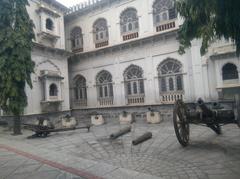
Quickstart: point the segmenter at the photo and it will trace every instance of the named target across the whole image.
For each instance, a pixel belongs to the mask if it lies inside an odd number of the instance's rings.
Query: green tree
[[[184,22],[179,31],[179,43],[180,41],[179,53],[181,54],[185,52],[185,49],[191,46],[191,41],[196,38],[198,39],[202,39],[201,54],[203,55],[206,53],[209,46],[212,42],[218,39],[224,38],[227,40],[231,40],[235,43],[237,56],[240,56],[240,1],[238,0],[177,0],[177,7],[179,14],[184,18]]]
[[[27,105],[27,97],[25,91],[26,84],[32,87],[31,79],[31,75],[34,71],[34,63],[31,59],[31,51],[33,44],[32,40],[34,39],[33,23],[30,19],[25,6],[29,5],[27,0],[0,0],[0,108],[9,113],[15,116],[14,121],[13,131],[15,135],[21,134],[21,122],[20,117],[23,113],[24,109]]]

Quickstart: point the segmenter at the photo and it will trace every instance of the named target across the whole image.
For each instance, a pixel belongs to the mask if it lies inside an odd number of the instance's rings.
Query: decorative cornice
[[[83,3],[78,4],[69,8],[67,12],[65,14],[65,18],[67,19],[75,17],[73,16],[78,16],[95,10],[99,8],[104,8],[102,7],[108,6],[114,3],[119,3],[117,2],[125,1],[123,0],[89,0]],[[134,0],[125,0],[130,2]]]
[[[223,59],[236,57],[236,52],[234,51],[230,51],[225,53],[219,54],[214,54],[210,55],[210,59],[213,60]]]
[[[67,12],[66,13],[65,12],[66,16],[70,16],[74,14],[80,13],[80,11],[82,12],[90,9],[96,6],[98,6],[110,1],[110,0],[89,0],[87,1],[86,1],[82,3],[80,3],[69,8]],[[112,0],[113,1],[115,0]]]

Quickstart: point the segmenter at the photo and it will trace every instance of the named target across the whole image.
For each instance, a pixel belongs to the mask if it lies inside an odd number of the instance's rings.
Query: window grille
[[[113,90],[112,75],[107,71],[104,70],[99,73],[98,74],[96,78],[96,82],[98,95],[98,98],[100,105],[112,105],[113,103]]]
[[[83,51],[83,36],[82,31],[80,27],[74,27],[72,31],[71,32],[70,38],[71,42],[71,47],[73,51],[79,50],[77,51]]]
[[[127,9],[121,13],[120,19],[121,33],[124,34],[129,34],[134,32],[138,32],[139,30],[139,22],[138,22],[139,20],[137,14],[137,10],[133,8],[129,8]]]
[[[158,25],[172,19],[175,19],[177,16],[174,0],[156,0],[153,5],[153,14],[154,24],[157,25]]]
[[[184,91],[183,86],[183,80],[182,67],[181,63],[174,59],[168,58],[161,63],[158,68],[158,74],[160,90],[160,97],[163,102],[165,102],[174,103],[176,99],[182,99]]]
[[[94,24],[93,25],[93,33],[95,45],[96,48],[108,45],[109,36],[108,31],[107,21],[105,19],[101,18],[97,20],[96,20]]]
[[[238,79],[239,77],[238,78],[238,73],[237,66],[231,63],[228,63],[224,65],[222,69],[222,76],[223,80],[229,80]]]
[[[125,70],[124,75],[125,86],[126,90],[126,94],[128,101],[129,104],[134,103],[144,103],[144,84],[143,75],[143,71],[140,67],[133,65],[131,65]]]
[[[76,80],[75,83],[75,99],[78,100],[83,100],[87,99],[87,92],[86,79],[82,76],[79,75]]]

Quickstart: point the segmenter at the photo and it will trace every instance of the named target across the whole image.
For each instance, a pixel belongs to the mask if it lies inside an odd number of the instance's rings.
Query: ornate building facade
[[[35,24],[36,42],[32,55],[36,65],[36,72],[33,76],[34,86],[32,90],[28,89],[29,104],[26,110],[26,114],[33,114],[48,113],[52,111],[72,111],[74,115],[95,111],[99,112],[112,113],[128,109],[134,111],[143,110],[149,106],[164,107],[174,103],[177,98],[189,102],[193,102],[200,97],[207,101],[212,101],[232,98],[240,93],[240,60],[235,55],[235,46],[230,42],[223,41],[214,42],[204,57],[200,55],[201,40],[194,40],[191,46],[184,55],[178,55],[178,49],[179,45],[177,39],[178,30],[183,21],[178,15],[175,5],[174,0],[91,0],[87,3],[77,5],[68,9],[53,0],[30,0],[29,13]]]
[[[208,101],[233,98],[235,94],[239,94],[240,89],[239,76],[240,61],[234,54],[235,48],[231,42],[220,41],[213,43],[205,57],[200,55],[201,40],[196,40],[192,42],[192,47],[183,55],[178,55],[178,47],[177,34],[179,27],[182,23],[182,19],[179,17],[173,0],[103,0],[101,1],[93,1],[87,5],[78,5],[71,8],[65,16],[66,46],[67,50],[75,52],[69,61],[69,70],[71,105],[72,109],[104,108],[142,106],[172,104],[178,99],[182,99],[189,102],[194,102],[197,98],[201,97]],[[80,91],[75,79],[78,75],[85,79],[84,86],[80,88],[85,88],[84,103],[78,98],[75,91]],[[76,28],[82,29],[79,37],[82,45],[77,51],[73,45],[71,35]]]
[[[70,53],[65,50],[65,42],[64,19],[64,14],[67,10],[67,8],[59,3],[55,1],[47,0],[29,0],[29,6],[27,6],[27,11],[35,26],[34,30],[35,34],[35,38],[34,45],[32,52],[32,59],[35,63],[35,73],[32,74],[32,78],[33,88],[26,87],[26,91],[28,99],[28,106],[25,108],[24,115],[29,117],[41,114],[46,114],[70,111],[69,98],[69,91],[68,68],[68,60],[67,60],[70,55]],[[4,114],[2,111],[2,115],[8,115]]]

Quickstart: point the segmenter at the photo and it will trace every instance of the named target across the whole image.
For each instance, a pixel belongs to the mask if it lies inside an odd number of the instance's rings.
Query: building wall
[[[39,43],[48,46],[61,49],[65,49],[65,40],[64,21],[64,14],[63,10],[60,9],[55,6],[45,2],[44,0],[29,0],[29,5],[31,6],[27,6],[27,10],[31,19],[33,22],[35,26],[34,30],[36,39],[35,40],[36,43]],[[40,33],[42,32],[46,32],[53,35],[58,37],[55,43],[53,45],[50,40],[46,40],[46,38],[41,38]],[[46,19],[49,18],[53,21],[53,31],[47,31],[46,26]],[[43,12],[39,12],[40,7],[43,7],[50,10],[55,13],[59,15],[58,16],[50,15],[49,13]]]
[[[216,99],[217,98],[222,98],[221,94],[222,94],[224,89],[234,90],[238,90],[239,92],[240,82],[240,59],[235,55],[236,48],[231,42],[224,40],[220,40],[210,46],[208,56],[208,62],[207,66],[208,70],[208,79],[210,83],[209,88],[209,92],[211,97]],[[229,63],[232,64],[236,66],[238,75],[238,79],[230,80],[223,80],[223,66]]]
[[[63,9],[53,4],[49,4],[44,0],[29,0],[30,5],[27,9],[31,18],[35,24],[36,44],[32,53],[32,58],[36,64],[35,74],[32,75],[33,83],[33,89],[27,87],[28,105],[24,114],[31,115],[42,113],[41,106],[43,99],[43,92],[40,77],[40,70],[57,71],[64,78],[61,82],[60,97],[62,101],[62,111],[66,111],[70,110],[70,100],[73,112],[76,116],[83,112],[85,114],[97,110],[105,112],[108,111],[108,116],[114,111],[118,113],[122,110],[138,111],[140,113],[139,109],[144,110],[151,105],[158,106],[165,104],[160,101],[159,82],[157,68],[159,64],[168,58],[176,59],[182,64],[183,70],[184,101],[189,102],[194,102],[200,97],[207,101],[219,100],[219,92],[226,88],[239,88],[240,84],[239,79],[232,84],[227,84],[223,82],[221,72],[223,65],[230,62],[236,65],[238,69],[238,76],[240,76],[240,60],[234,54],[235,47],[229,42],[222,40],[212,44],[205,56],[200,55],[201,40],[193,40],[191,48],[187,49],[185,55],[178,55],[178,49],[179,45],[176,38],[179,27],[182,23],[182,19],[179,18],[173,19],[175,26],[163,31],[157,32],[153,20],[153,11],[152,6],[155,0],[106,0],[98,1],[93,4],[85,5],[81,8],[77,7],[65,16]],[[126,98],[123,73],[131,65],[136,65],[143,69],[145,100],[143,104],[135,105],[128,105]],[[139,37],[124,42],[120,30],[120,14],[129,7],[136,8],[139,20]],[[113,104],[109,106],[100,106],[98,100],[96,81],[97,74],[104,69],[112,74],[113,82]],[[93,36],[93,24],[98,18],[103,18],[107,20],[109,36],[109,45],[96,49]],[[77,75],[81,75],[86,78],[87,94],[87,106],[81,107],[74,103],[75,98],[74,93],[74,79]],[[83,52],[69,55],[65,50],[72,51],[70,38],[71,30],[77,26],[81,27],[83,35]],[[45,25],[46,18],[51,18],[54,23],[54,28],[53,32],[46,31]],[[39,8],[50,9],[53,13],[55,17],[50,17],[49,13],[39,13]],[[45,40],[49,33],[52,40]],[[69,63],[66,59],[70,56]],[[160,110],[162,107],[156,107]]]
[[[170,35],[172,36],[161,38],[156,42],[152,42],[145,44],[140,44],[135,47],[128,46],[127,48],[121,49],[118,51],[112,51],[83,58],[79,57],[72,58],[69,64],[70,81],[70,85],[74,87],[74,79],[77,75],[81,75],[85,77],[87,82],[88,103],[88,107],[95,107],[99,106],[97,98],[96,76],[100,71],[105,70],[109,71],[112,75],[114,84],[113,83],[114,95],[114,106],[123,106],[127,104],[126,99],[126,92],[124,86],[124,78],[123,76],[124,70],[132,64],[139,66],[143,69],[144,73],[143,74],[145,90],[145,105],[157,104],[161,104],[160,99],[158,73],[157,68],[161,62],[168,58],[172,58],[178,60],[183,66],[183,72],[184,100],[191,102],[201,96],[203,89],[203,83],[201,61],[199,51],[195,50],[195,57],[195,61],[192,61],[192,55],[191,53],[195,47],[194,47],[182,56],[177,53],[178,45],[175,34]],[[74,97],[73,90],[71,96],[73,101]]]
[[[96,50],[95,48],[93,36],[93,25],[96,20],[100,18],[103,18],[107,20],[109,35],[109,46],[112,46],[124,43],[121,35],[120,26],[120,16],[122,12],[128,8],[134,8],[137,10],[137,14],[139,19],[139,38],[150,37],[148,36],[157,35],[153,21],[153,10],[152,6],[155,0],[118,0],[116,1],[111,1],[108,5],[95,7],[94,5],[89,5],[89,11],[81,14],[66,15],[65,19],[65,30],[66,46],[67,50],[71,51],[71,47],[70,36],[72,29],[77,26],[81,27],[83,35],[84,51],[85,52]],[[183,23],[181,19],[175,19],[176,27],[170,30],[178,29],[179,24]],[[164,31],[168,32],[169,30]],[[103,0],[101,1],[107,1]]]
[[[65,51],[64,22],[64,11],[54,4],[49,4],[45,1],[35,0],[29,0],[29,6],[27,8],[30,17],[33,21],[35,26],[34,31],[36,37],[34,47],[32,51],[32,59],[35,63],[35,71],[32,75],[32,79],[33,87],[31,90],[29,86],[26,87],[26,93],[28,97],[28,105],[25,109],[24,114],[27,115],[36,115],[44,113],[42,107],[43,101],[48,101],[44,97],[49,91],[49,86],[43,87],[43,84],[40,78],[42,74],[40,73],[43,71],[57,72],[64,79],[59,81],[58,92],[60,104],[60,111],[70,111],[69,100],[69,91],[68,68],[68,63],[67,59],[70,55]],[[52,33],[46,30],[46,18],[51,18],[53,22],[53,28],[54,26]],[[52,12],[45,11],[38,12],[41,7],[48,9]],[[47,33],[51,35],[42,37],[40,33]],[[50,78],[47,83],[53,82]],[[56,13],[56,14],[51,16],[51,12]],[[56,35],[57,39],[53,39]],[[58,16],[54,16],[57,14]]]
[[[175,27],[161,32],[157,32],[153,20],[153,4],[156,0],[121,0],[119,1],[112,1],[108,4],[100,7],[90,6],[88,11],[78,14],[70,14],[65,17],[66,45],[67,50],[71,50],[70,34],[72,29],[77,26],[81,27],[83,34],[83,52],[77,54],[71,58],[69,65],[69,75],[71,90],[71,99],[73,108],[78,108],[74,103],[74,79],[77,75],[81,75],[85,77],[87,82],[88,103],[87,108],[92,108],[99,107],[97,96],[96,75],[102,70],[107,70],[112,74],[113,80],[114,102],[113,106],[123,106],[127,105],[123,74],[125,69],[132,64],[136,65],[142,68],[144,72],[145,100],[144,105],[160,104],[159,83],[157,68],[161,62],[168,58],[172,58],[177,60],[182,64],[183,68],[184,100],[190,102],[194,101],[201,96],[205,99],[209,99],[204,90],[204,83],[206,76],[203,76],[204,70],[202,63],[202,58],[199,52],[201,41],[194,41],[192,47],[183,55],[178,54],[179,45],[175,35],[183,19],[178,18],[173,20],[176,25]],[[120,14],[129,7],[136,8],[139,19],[139,37],[131,40],[123,41],[120,30]],[[109,45],[103,48],[96,49],[94,45],[93,32],[93,23],[100,18],[104,18],[107,20],[109,33]]]
[[[40,79],[40,73],[42,70],[46,70],[50,71],[59,72],[62,77],[64,77],[64,78],[61,82],[61,88],[59,89],[60,97],[59,99],[62,100],[62,111],[66,111],[69,110],[69,88],[68,71],[68,67],[67,56],[62,54],[59,54],[49,51],[43,49],[35,48],[32,53],[32,58],[35,63],[35,72],[32,76],[33,87],[31,90],[28,86],[26,90],[26,91],[28,98],[28,105],[26,109],[25,110],[25,114],[29,115],[32,114],[37,114],[42,113],[41,102],[44,101],[43,98],[43,90],[42,83]],[[48,87],[47,89],[46,87],[47,91],[48,93]]]

